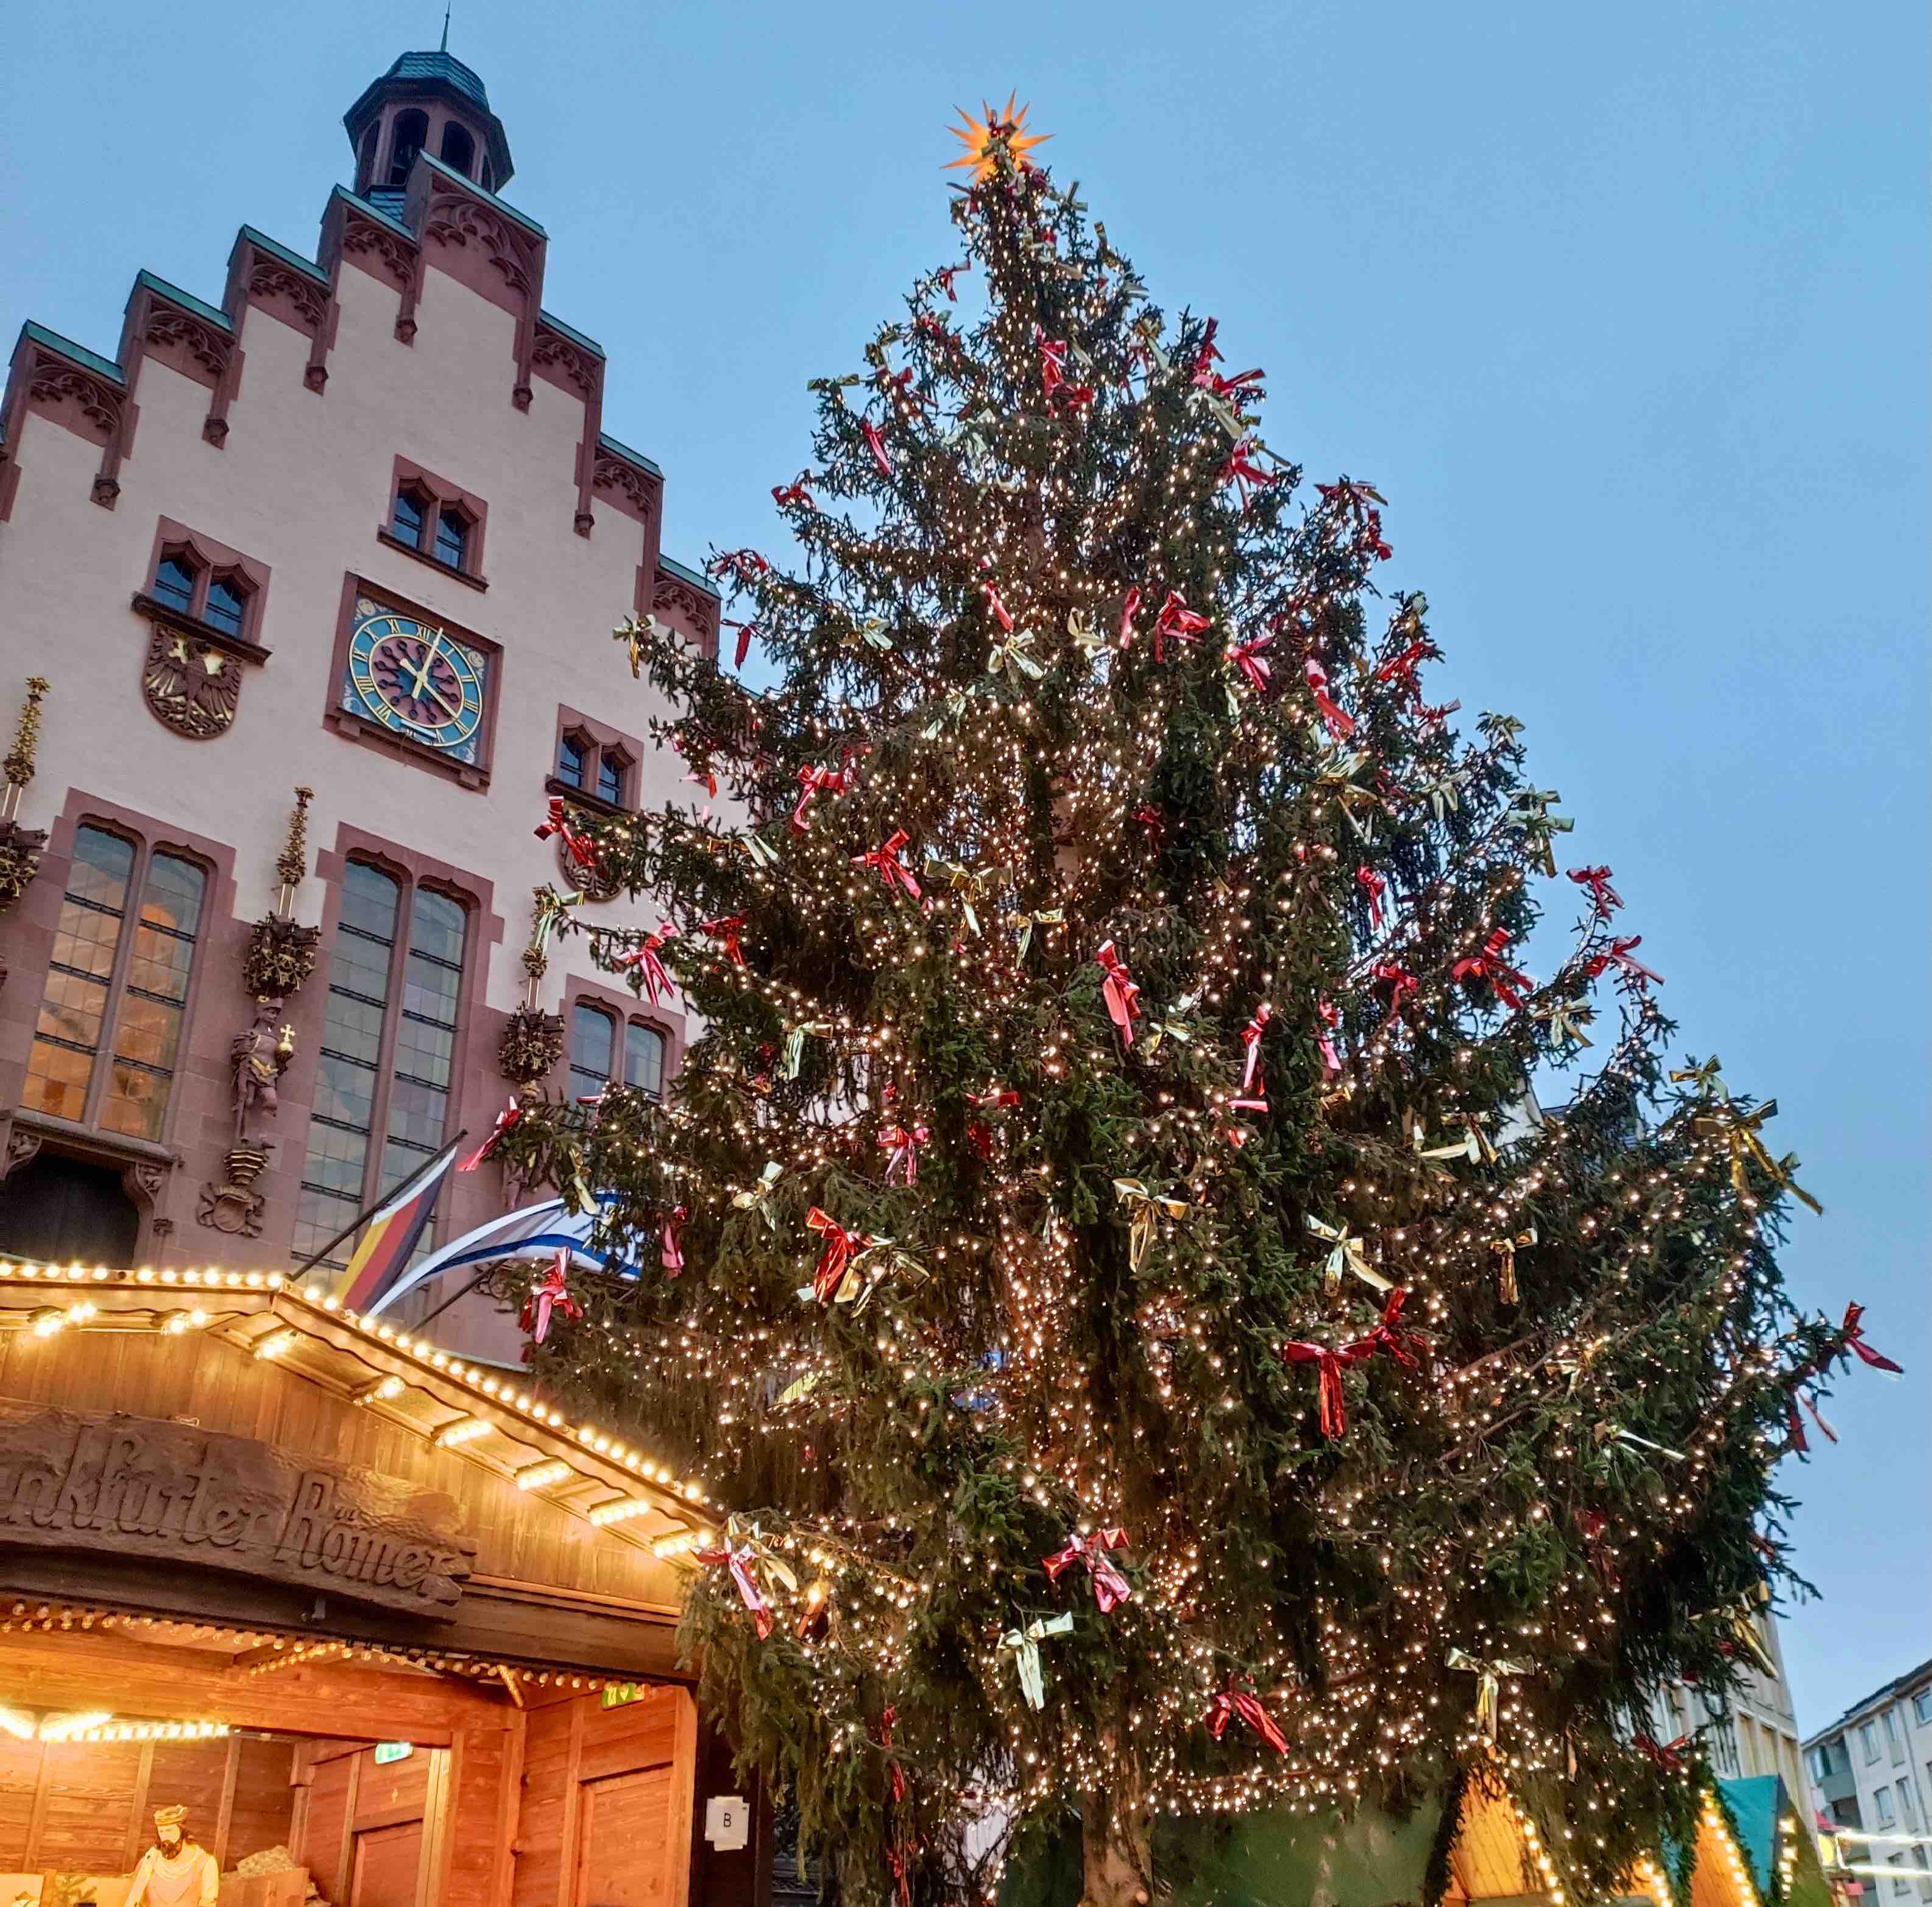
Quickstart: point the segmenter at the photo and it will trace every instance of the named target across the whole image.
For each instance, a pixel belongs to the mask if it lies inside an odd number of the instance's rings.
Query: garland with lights
[[[797,1795],[803,1830],[856,1902],[968,1898],[992,1885],[1011,1828],[1078,1818],[1095,1907],[1155,1894],[1154,1817],[1402,1805],[1484,1771],[1535,1813],[1548,1871],[1578,1899],[1620,1890],[1684,1810],[1685,1757],[1634,1739],[1652,1693],[1671,1679],[1721,1690],[1736,1675],[1738,1612],[1788,1570],[1773,1476],[1822,1380],[1863,1339],[1790,1307],[1773,1252],[1794,1174],[1710,1063],[1666,1073],[1667,1023],[1606,868],[1558,868],[1557,796],[1528,780],[1518,724],[1486,715],[1464,736],[1421,685],[1436,650],[1419,595],[1376,602],[1384,501],[1360,481],[1313,487],[1260,435],[1262,373],[1226,370],[1214,320],[1165,317],[1085,207],[1036,166],[1011,107],[968,125],[961,260],[924,276],[852,376],[818,380],[813,467],[773,491],[796,562],[740,549],[713,560],[778,686],[763,696],[656,622],[616,633],[676,716],[657,725],[706,797],[641,817],[549,817],[574,863],[656,907],[634,928],[585,923],[568,896],[539,895],[539,934],[586,934],[598,964],[655,1000],[676,989],[702,1027],[662,1105],[619,1086],[590,1102],[524,1096],[487,1147],[518,1175],[604,1204],[598,1242],[643,1277],[576,1273],[530,1359],[550,1383],[649,1433],[730,1515],[691,1567],[684,1636],[745,1765]],[[1516,952],[1550,892],[1581,908],[1574,946],[1542,981]],[[1566,1076],[1560,1111],[1537,1109],[1531,1077]]]

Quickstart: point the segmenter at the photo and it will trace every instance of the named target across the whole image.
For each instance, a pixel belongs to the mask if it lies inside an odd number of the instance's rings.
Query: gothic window
[[[203,614],[204,619],[224,632],[239,637],[242,634],[247,592],[236,577],[230,575],[215,577],[210,580]]]
[[[164,555],[158,565],[151,592],[156,599],[184,613],[190,612],[197,579],[197,571],[185,556],[178,554]]]
[[[468,130],[452,120],[446,124],[443,133],[440,157],[445,163],[467,178],[470,175],[474,158],[474,141]]]
[[[398,115],[394,122],[388,184],[392,187],[405,187],[416,160],[422,149],[428,134],[428,115],[418,109],[410,109]]]
[[[146,1140],[159,1141],[180,1056],[187,1000],[208,876],[199,863],[92,824],[79,827],[22,1096],[22,1105],[47,1114]]]
[[[583,736],[568,733],[560,739],[556,778],[573,789],[584,790],[588,775],[588,762],[594,750]]]
[[[441,509],[437,517],[434,550],[436,559],[452,569],[465,570],[470,527],[467,519],[460,510],[451,505]]]
[[[601,1008],[580,1003],[574,1008],[572,1016],[569,1081],[572,1091],[577,1097],[596,1097],[610,1084],[615,1032],[613,1017]]]
[[[626,1029],[624,1081],[626,1085],[638,1089],[654,1100],[662,1096],[666,1040],[662,1031],[642,1020],[632,1020]]]

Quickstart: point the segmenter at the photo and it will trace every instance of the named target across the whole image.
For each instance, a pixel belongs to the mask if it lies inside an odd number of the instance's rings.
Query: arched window
[[[611,1016],[600,1008],[580,1003],[572,1010],[568,1084],[573,1093],[580,1097],[596,1097],[609,1085],[612,1074],[614,1026]]]
[[[206,621],[226,632],[238,637],[242,632],[246,604],[246,593],[232,576],[218,576],[211,580],[203,614]]]
[[[197,863],[90,824],[76,829],[73,860],[58,924],[21,1102],[43,1112],[142,1138],[159,1140],[180,1053],[189,983],[206,886],[206,873]],[[130,901],[140,895],[131,934],[127,931]]]
[[[456,570],[464,569],[469,539],[469,521],[460,509],[446,506],[437,514],[434,553],[437,560]]]
[[[425,500],[419,493],[406,486],[398,491],[392,508],[392,532],[400,541],[412,548],[421,548],[428,511]]]
[[[360,142],[358,151],[357,188],[358,191],[366,191],[372,183],[379,126],[373,121],[366,129]]]
[[[626,1032],[624,1078],[626,1085],[638,1089],[654,1100],[662,1095],[666,1041],[662,1031],[644,1021],[634,1020],[628,1024]]]
[[[583,739],[576,735],[567,734],[560,738],[556,772],[557,779],[579,790],[584,788],[586,769],[587,748]]]
[[[464,174],[466,178],[470,175],[474,159],[474,141],[468,130],[453,120],[445,125],[440,156],[446,164]]]
[[[398,115],[394,121],[388,183],[392,188],[406,185],[414,162],[422,149],[428,134],[428,115],[418,109],[410,109]]]
[[[350,862],[344,873],[306,1159],[303,1168],[294,1246],[298,1258],[322,1247],[362,1210],[431,1159],[446,1141],[469,913],[455,897],[425,886],[412,887],[372,863]],[[345,1264],[351,1240],[338,1247],[328,1264]],[[418,1254],[432,1248],[434,1225],[425,1228]]]
[[[598,797],[615,806],[623,805],[626,763],[622,754],[608,747],[599,752],[596,791]]]
[[[157,568],[152,593],[156,599],[184,613],[191,608],[197,571],[185,556],[176,554],[164,555]]]

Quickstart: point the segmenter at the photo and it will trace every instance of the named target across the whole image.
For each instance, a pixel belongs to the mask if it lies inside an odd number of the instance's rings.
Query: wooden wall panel
[[[180,1804],[188,1808],[188,1831],[204,1846],[220,1855],[218,1834],[226,1783],[229,1744],[224,1739],[194,1742],[154,1743],[146,1795],[136,1798],[142,1812],[134,1824],[136,1855],[153,1840],[152,1809]]]
[[[231,1811],[225,1864],[232,1867],[244,1856],[290,1842],[293,1790],[290,1785],[293,1750],[288,1741],[245,1738],[238,1740],[236,1780]]]
[[[445,1845],[440,1851],[441,1888],[436,1907],[503,1907],[509,1871],[505,1853],[518,1832],[521,1735],[518,1730],[469,1731],[460,1735],[450,1752],[450,1799]]]
[[[43,1751],[38,1741],[23,1741],[10,1735],[0,1734],[0,1870],[17,1871],[24,1868],[28,1837],[41,1768]]]
[[[126,1872],[125,1852],[130,1837],[142,1751],[137,1744],[47,1744],[42,1806],[37,1843],[28,1849],[26,1866],[52,1870],[113,1875]],[[212,1820],[205,1825],[205,1831],[212,1834]]]
[[[294,1852],[296,1861],[308,1867],[324,1898],[338,1903],[344,1900],[344,1855],[356,1761],[352,1756],[316,1763],[310,1776],[302,1846]]]
[[[676,1907],[670,1891],[674,1877],[670,1846],[684,1826],[668,1819],[673,1782],[670,1768],[660,1765],[638,1772],[608,1777],[585,1783],[578,1894],[572,1907]]]
[[[420,1749],[400,1761],[379,1765],[374,1762],[372,1751],[364,1750],[356,1797],[355,1825],[358,1831],[406,1819],[423,1818],[432,1751]]]
[[[572,1782],[572,1753],[574,1718],[580,1705],[573,1700],[530,1710],[526,1724],[520,1816],[512,1894],[512,1907],[556,1907],[560,1897],[562,1833],[567,1792]]]
[[[419,1819],[413,1822],[357,1833],[347,1907],[428,1907],[418,1901],[418,1885],[424,1827]]]

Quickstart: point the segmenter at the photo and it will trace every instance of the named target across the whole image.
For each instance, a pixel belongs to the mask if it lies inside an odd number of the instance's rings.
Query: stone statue
[[[218,1898],[219,1871],[214,1857],[184,1833],[186,1807],[177,1804],[155,1810],[154,1815],[157,1838],[138,1862],[125,1901],[125,1907],[214,1907]]]
[[[239,1146],[248,1143],[250,1126],[254,1120],[272,1120],[278,1110],[277,1084],[294,1054],[294,1030],[291,1024],[280,1022],[284,1002],[278,997],[258,997],[255,1018],[248,1030],[230,1043],[236,1115],[236,1142]]]

